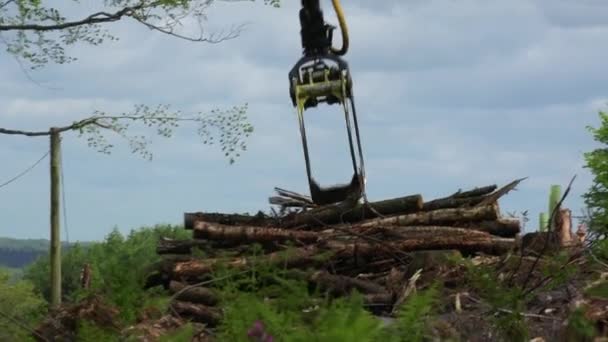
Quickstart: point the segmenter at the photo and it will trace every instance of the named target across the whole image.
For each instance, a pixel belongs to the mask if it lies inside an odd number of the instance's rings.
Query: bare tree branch
[[[0,9],[1,9],[5,7],[10,4],[15,2],[15,0],[9,0],[5,1],[1,3],[0,4]]]
[[[104,12],[95,13],[83,19],[75,21],[68,22],[49,25],[31,24],[0,25],[0,31],[50,31],[61,30],[84,25],[88,25],[111,22],[120,20],[124,16],[132,16],[135,11],[158,4],[159,3],[154,3],[147,6],[142,3],[138,5],[124,8],[112,14]]]

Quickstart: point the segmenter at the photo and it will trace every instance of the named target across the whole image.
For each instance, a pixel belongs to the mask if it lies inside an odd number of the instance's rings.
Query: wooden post
[[[50,258],[51,304],[51,308],[55,307],[61,304],[61,252],[60,227],[60,156],[61,150],[60,139],[60,135],[56,128],[50,128],[50,183],[51,187],[50,210],[50,226],[51,230],[50,249]]]

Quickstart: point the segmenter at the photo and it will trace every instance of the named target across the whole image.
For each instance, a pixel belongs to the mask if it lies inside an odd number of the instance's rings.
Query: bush
[[[152,228],[143,228],[131,231],[127,236],[123,236],[116,228],[107,236],[103,242],[89,244],[85,247],[77,245],[68,249],[62,258],[62,268],[63,296],[65,301],[75,301],[91,292],[101,294],[109,303],[118,307],[125,322],[133,322],[141,308],[148,303],[158,302],[159,291],[143,291],[146,274],[146,267],[161,259],[156,253],[156,245],[160,237],[166,237],[183,239],[188,237],[191,233],[180,227],[166,226],[156,226]],[[24,277],[34,283],[36,288],[48,299],[50,292],[50,285],[48,281],[49,269],[48,257],[39,259],[25,270]],[[90,291],[83,291],[80,287],[80,274],[85,262],[91,266],[91,286]]]
[[[33,328],[42,318],[46,311],[47,303],[35,289],[31,282],[24,280],[19,280],[11,283],[9,272],[0,269],[0,341],[26,341],[31,340],[31,332],[27,330]]]
[[[591,231],[597,233],[604,235],[608,233],[608,114],[600,111],[599,115],[601,122],[599,128],[588,127],[588,129],[593,135],[595,141],[601,143],[603,146],[592,151],[584,154],[586,163],[585,167],[589,169],[594,176],[591,188],[583,196],[586,204],[590,212],[590,216],[588,224]]]

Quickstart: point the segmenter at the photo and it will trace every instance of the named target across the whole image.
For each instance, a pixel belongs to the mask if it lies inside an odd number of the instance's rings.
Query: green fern
[[[397,320],[391,326],[387,327],[381,336],[383,341],[390,342],[416,342],[423,341],[428,337],[430,324],[433,318],[435,308],[439,299],[440,287],[437,283],[425,290],[419,291],[412,294],[402,306],[398,309]]]

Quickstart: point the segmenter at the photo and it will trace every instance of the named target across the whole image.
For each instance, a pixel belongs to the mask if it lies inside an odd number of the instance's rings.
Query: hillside
[[[35,261],[39,256],[47,254],[49,247],[49,240],[45,239],[19,239],[0,237],[0,267],[17,268],[21,268]],[[70,244],[64,241],[63,246],[65,248],[69,248]],[[87,242],[79,244],[84,245],[88,244]]]

